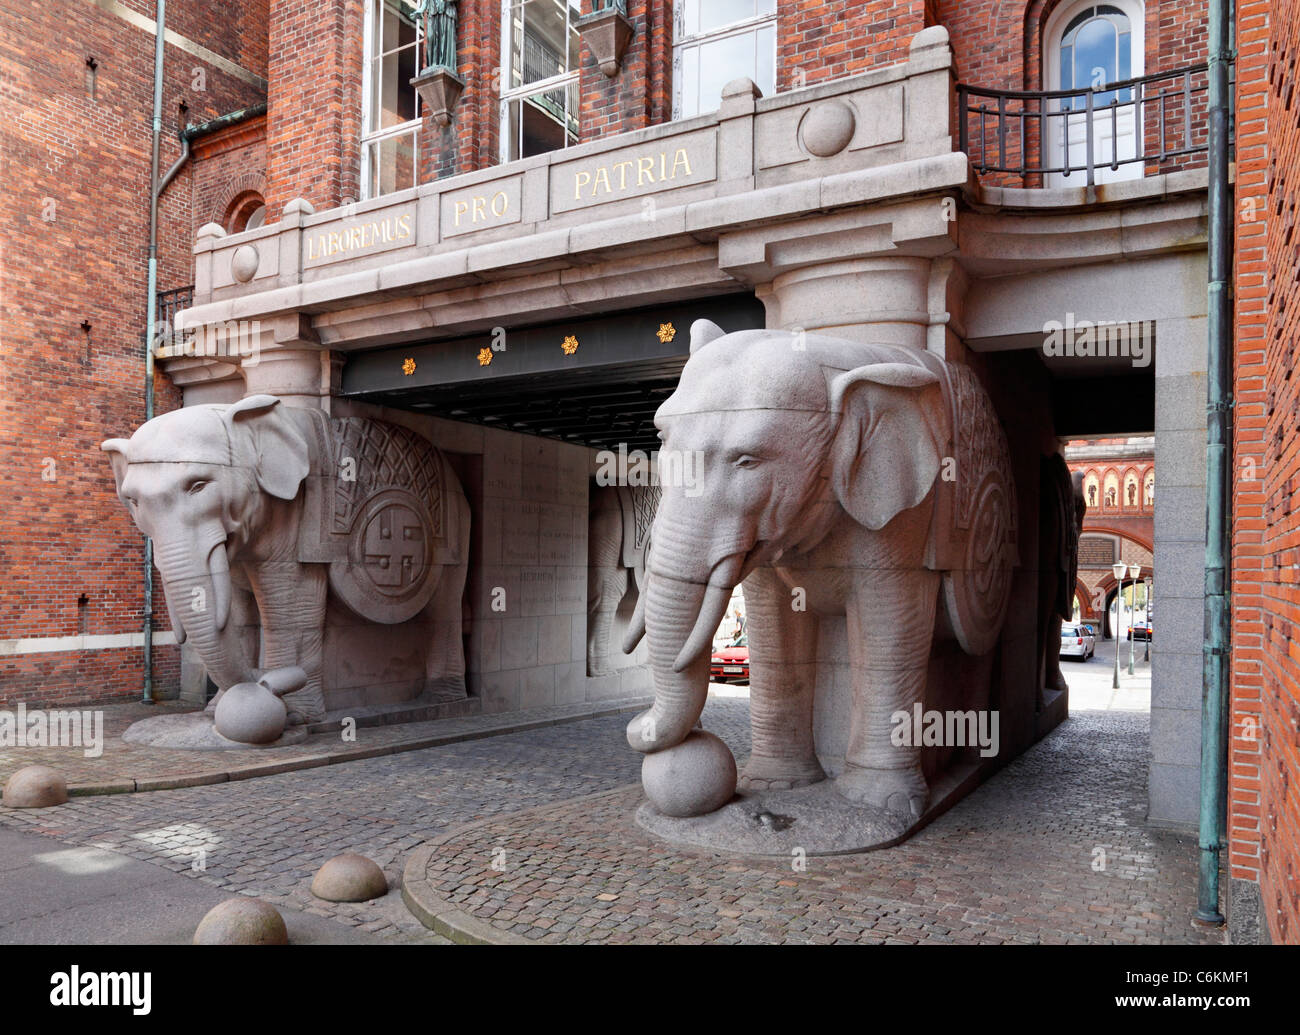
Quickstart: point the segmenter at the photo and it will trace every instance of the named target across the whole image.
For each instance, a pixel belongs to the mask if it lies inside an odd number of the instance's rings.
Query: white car
[[[1095,638],[1089,626],[1076,624],[1063,624],[1061,630],[1060,657],[1076,657],[1085,662],[1095,654]]]

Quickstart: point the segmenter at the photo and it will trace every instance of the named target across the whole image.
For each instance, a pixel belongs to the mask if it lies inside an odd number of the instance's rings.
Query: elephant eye
[[[749,454],[743,454],[733,461],[732,466],[739,469],[750,469],[757,466],[761,462],[760,458],[754,456]]]
[[[186,489],[187,493],[191,495],[197,494],[199,492],[209,484],[208,480],[201,479],[197,479],[188,484]]]
[[[135,497],[131,496],[124,496],[123,499],[127,506],[133,508],[137,505],[137,501]]]

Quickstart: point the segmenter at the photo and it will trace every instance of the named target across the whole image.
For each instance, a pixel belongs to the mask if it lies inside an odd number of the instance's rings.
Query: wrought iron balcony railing
[[[174,328],[177,313],[193,305],[194,286],[190,285],[165,291],[158,292],[157,298],[155,338],[154,347],[175,345],[179,342]],[[183,333],[185,339],[192,337],[193,331]]]
[[[1006,174],[1025,178],[1025,186],[1040,186],[1042,177],[1053,177],[1054,185],[1093,185],[1106,170],[1115,173],[1126,166],[1139,165],[1146,171],[1160,172],[1200,165],[1208,149],[1207,64],[1200,64],[1082,90],[1058,91],[1017,91],[986,89],[958,83],[959,146],[978,174]]]

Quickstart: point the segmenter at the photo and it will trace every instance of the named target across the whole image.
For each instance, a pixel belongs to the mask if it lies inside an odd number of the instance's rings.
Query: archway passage
[[[400,409],[603,449],[654,450],[659,443],[653,420],[656,409],[674,390],[689,354],[690,326],[697,319],[708,318],[729,332],[764,327],[764,308],[752,295],[744,294],[520,328],[494,327],[469,337],[392,347],[349,355],[342,376],[342,395]]]

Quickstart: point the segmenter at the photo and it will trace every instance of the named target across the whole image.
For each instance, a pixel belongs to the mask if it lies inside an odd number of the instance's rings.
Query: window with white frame
[[[415,11],[418,0],[367,0],[365,35],[365,65],[363,73],[362,164],[362,197],[369,198],[415,186],[418,181],[418,145],[421,113],[419,97],[409,81],[417,74],[423,33]]]
[[[503,0],[502,51],[504,55],[501,106],[501,160],[510,161],[556,150],[578,142],[580,38],[575,24],[582,13],[581,0]]]
[[[674,46],[674,118],[683,119],[717,110],[721,102],[721,90],[732,80],[743,77],[753,80],[766,97],[775,91],[776,23],[776,0],[679,0],[675,5]]]

